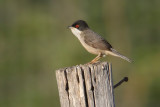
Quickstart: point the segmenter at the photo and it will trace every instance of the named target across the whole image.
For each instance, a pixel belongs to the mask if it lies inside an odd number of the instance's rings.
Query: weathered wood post
[[[56,73],[57,82],[58,86],[59,94],[60,99],[61,107],[115,107],[114,100],[113,86],[111,64],[110,64],[106,62],[101,62],[96,64],[90,65],[92,64],[86,65],[79,65],[62,69],[57,70]]]

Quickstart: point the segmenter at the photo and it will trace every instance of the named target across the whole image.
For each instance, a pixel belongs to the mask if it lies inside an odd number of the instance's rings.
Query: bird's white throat
[[[80,39],[80,34],[83,32],[79,30],[73,27],[72,26],[71,30],[74,35],[79,39]]]

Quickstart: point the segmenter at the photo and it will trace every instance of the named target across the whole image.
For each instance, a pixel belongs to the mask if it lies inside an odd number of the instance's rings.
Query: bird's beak
[[[70,29],[73,27],[71,26],[66,27],[69,29]]]

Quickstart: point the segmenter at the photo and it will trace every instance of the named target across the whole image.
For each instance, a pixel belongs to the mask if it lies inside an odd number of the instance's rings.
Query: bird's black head
[[[88,29],[89,27],[86,22],[82,20],[79,20],[75,22],[72,24],[72,27],[76,28],[81,31]]]

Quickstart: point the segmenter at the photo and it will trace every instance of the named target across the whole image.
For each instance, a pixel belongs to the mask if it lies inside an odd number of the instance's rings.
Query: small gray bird
[[[114,49],[113,48],[105,39],[96,33],[91,30],[86,22],[82,20],[79,20],[75,22],[70,26],[69,27],[74,35],[77,37],[85,49],[89,52],[93,54],[98,55],[98,56],[91,61],[90,64],[96,63],[100,58],[106,55],[111,55],[119,57],[129,62],[130,62],[132,61],[128,58],[124,56],[119,53]]]

